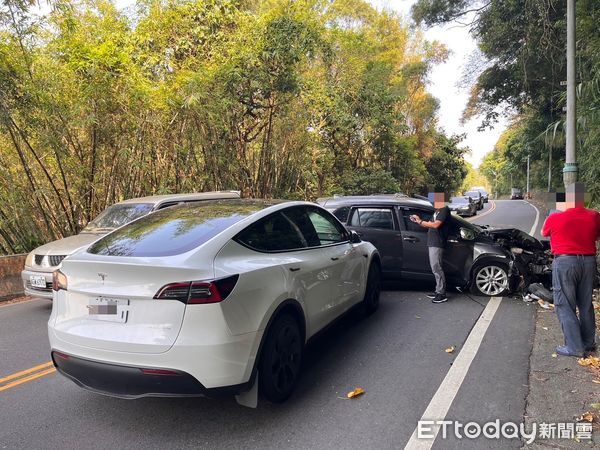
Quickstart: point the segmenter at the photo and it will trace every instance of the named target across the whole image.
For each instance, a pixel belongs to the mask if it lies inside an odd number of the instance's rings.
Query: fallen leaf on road
[[[545,301],[540,299],[539,301],[538,299],[538,303],[542,308],[546,309],[550,309],[554,308],[554,305]]]
[[[455,346],[452,346],[446,349],[445,350],[446,353],[453,353],[455,349]]]
[[[557,358],[558,354],[557,356],[557,353],[552,353],[552,355],[550,355],[554,358]]]
[[[543,330],[548,331],[548,327],[542,327]]]
[[[595,409],[600,410],[600,403],[594,403],[590,405],[591,407]]]
[[[576,418],[576,421],[579,422],[587,422],[591,423],[594,422],[594,413],[590,411],[587,411],[580,416]]]
[[[578,359],[578,364],[582,366],[588,366],[598,368],[600,368],[600,358],[598,357],[597,357],[590,356],[586,358],[582,358]]]
[[[416,320],[417,319],[421,319],[421,316],[415,315]]]
[[[592,380],[593,383],[600,384],[600,380]]]
[[[347,394],[347,398],[354,398],[361,395],[365,393],[365,391],[363,388],[357,387],[352,391]]]

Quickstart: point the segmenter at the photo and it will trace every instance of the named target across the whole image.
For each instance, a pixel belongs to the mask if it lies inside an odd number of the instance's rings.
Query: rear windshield
[[[463,197],[454,197],[451,199],[451,203],[468,203],[468,199]]]
[[[479,191],[469,191],[465,193],[465,196],[469,196],[478,198],[481,195]]]
[[[267,202],[249,201],[224,200],[220,201],[209,201],[198,204],[186,204],[160,210],[127,225],[102,238],[89,248],[88,252],[94,254],[116,256],[149,257],[169,256],[184,253],[198,247],[229,227],[252,214],[272,204]]]

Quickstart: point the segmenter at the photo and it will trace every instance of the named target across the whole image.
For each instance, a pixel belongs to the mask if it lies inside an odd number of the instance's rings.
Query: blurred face
[[[437,209],[441,208],[445,206],[445,194],[441,192],[436,192],[434,193],[433,194],[433,204],[436,209]]]
[[[565,211],[567,207],[566,206],[566,197],[565,192],[557,192],[548,194],[548,209],[551,210]]]
[[[585,189],[583,183],[573,183],[572,185],[568,186],[566,194],[566,209],[578,207],[584,207],[585,199]]]

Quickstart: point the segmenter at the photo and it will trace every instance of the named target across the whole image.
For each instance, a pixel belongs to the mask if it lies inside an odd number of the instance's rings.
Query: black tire
[[[263,348],[259,365],[259,392],[268,400],[275,403],[283,402],[291,395],[296,385],[300,372],[304,344],[298,321],[289,314],[285,313],[275,319],[270,328]]]
[[[375,262],[370,264],[367,280],[367,284],[364,297],[361,303],[361,312],[365,317],[371,315],[378,309],[381,289],[381,270],[379,264]]]
[[[471,290],[475,295],[482,296],[505,296],[510,292],[509,285],[509,269],[507,265],[496,262],[484,262],[476,265],[472,272],[471,286]]]

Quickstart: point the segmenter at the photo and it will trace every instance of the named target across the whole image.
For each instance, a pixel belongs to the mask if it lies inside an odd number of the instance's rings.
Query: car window
[[[236,236],[235,240],[255,250],[267,252],[289,251],[308,247],[308,243],[302,234],[298,226],[288,217],[280,212],[276,212],[251,225]]]
[[[427,232],[427,229],[410,220],[409,217],[414,214],[418,215],[422,220],[427,221],[431,221],[434,212],[417,208],[404,208],[402,211],[402,215],[404,226],[407,231],[416,232]]]
[[[349,213],[351,208],[349,206],[343,207],[331,211],[336,218],[345,225],[347,222]]]
[[[394,226],[392,210],[388,208],[373,208],[359,207],[353,211],[350,223],[351,226],[358,227],[385,229],[393,230]]]
[[[348,239],[348,235],[346,231],[333,216],[325,211],[310,208],[308,211],[308,215],[317,233],[321,245],[325,245],[330,244],[347,241]]]
[[[306,241],[308,247],[315,247],[321,245],[319,237],[312,222],[309,217],[306,207],[293,207],[282,211],[282,214],[292,222],[298,229]]]

